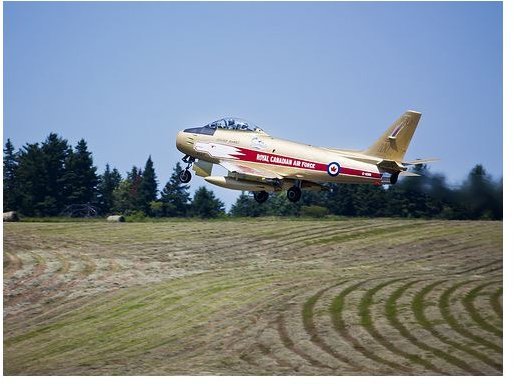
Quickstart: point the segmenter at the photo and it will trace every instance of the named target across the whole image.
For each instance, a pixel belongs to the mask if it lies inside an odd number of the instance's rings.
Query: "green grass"
[[[429,312],[439,301],[430,290],[420,297],[416,292],[411,307],[397,308],[403,293],[387,285],[403,286],[418,279],[428,285],[441,280],[449,286],[480,273],[488,282],[501,279],[501,222],[455,222],[391,219],[351,219],[345,218],[311,219],[256,218],[203,221],[192,219],[166,219],[148,222],[115,224],[100,220],[5,223],[4,228],[4,263],[13,262],[4,278],[4,369],[6,375],[208,374],[291,374],[314,375],[443,373],[454,374],[456,368],[452,358],[466,362],[459,353],[479,359],[460,368],[459,374],[498,374],[502,353],[485,353],[478,357],[472,344],[462,344],[458,331],[451,329],[446,319],[437,319]],[[478,311],[495,319],[497,328],[501,317],[500,290],[492,287],[489,292],[472,292],[484,296]],[[423,342],[411,338],[437,329],[443,324],[446,342],[433,335]],[[384,323],[400,332],[398,336],[408,341],[413,350],[387,336]],[[473,333],[488,332],[483,323],[472,323],[467,328]],[[415,326],[401,326],[403,314],[410,315]],[[437,368],[428,366],[432,356],[438,356]],[[393,291],[389,298],[383,292]]]
[[[458,350],[460,350],[479,359],[490,366],[502,371],[502,365],[492,360],[486,355],[472,348],[471,344],[464,344],[460,343],[454,339],[451,339],[439,332],[436,328],[436,323],[428,319],[425,314],[426,302],[425,297],[435,288],[447,282],[446,280],[442,280],[433,283],[426,286],[415,295],[412,302],[412,309],[418,323],[426,330],[442,342]],[[480,373],[475,370],[467,363],[454,357],[454,363],[461,368],[471,373]],[[441,313],[446,312],[441,307],[441,303],[439,303],[439,308]]]
[[[498,282],[489,282],[480,285],[474,288],[466,294],[462,301],[468,313],[475,322],[484,330],[494,334],[495,335],[500,338],[503,338],[503,332],[483,318],[474,305],[474,301],[478,296],[483,289],[494,284],[498,285]]]

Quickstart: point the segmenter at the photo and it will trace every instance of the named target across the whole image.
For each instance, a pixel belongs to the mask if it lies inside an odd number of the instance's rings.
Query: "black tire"
[[[259,191],[253,193],[255,201],[259,203],[260,204],[264,203],[269,197],[269,193],[265,191]]]
[[[390,178],[390,184],[392,185],[396,184],[398,180],[399,172],[395,172],[397,173],[393,173]]]
[[[190,171],[188,170],[183,170],[179,175],[179,179],[181,183],[187,183],[191,181],[192,177],[192,175]]]
[[[300,200],[301,196],[301,189],[296,186],[294,186],[287,190],[287,198],[292,202],[297,202]]]

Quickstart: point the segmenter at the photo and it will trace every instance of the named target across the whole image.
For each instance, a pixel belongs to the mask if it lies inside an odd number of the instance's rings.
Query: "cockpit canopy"
[[[215,121],[205,126],[206,127],[214,129],[227,129],[231,130],[254,131],[262,131],[259,127],[244,120],[240,118],[227,117],[229,118],[223,118]]]

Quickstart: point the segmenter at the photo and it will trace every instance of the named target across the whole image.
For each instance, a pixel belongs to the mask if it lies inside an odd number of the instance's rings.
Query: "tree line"
[[[502,199],[503,191],[502,180],[496,181],[488,174],[482,165],[475,165],[463,183],[453,188],[448,186],[444,175],[430,172],[426,165],[417,165],[412,171],[422,176],[401,178],[396,184],[387,187],[368,185],[329,184],[326,191],[316,192],[304,191],[298,204],[291,204],[283,193],[275,195],[262,205],[257,204],[249,195],[241,194],[231,210],[233,216],[250,216],[254,217],[271,215],[292,216],[304,215],[318,217],[330,215],[373,217],[435,218],[457,220],[499,220],[503,218]]]
[[[82,138],[74,148],[66,140],[54,133],[50,133],[42,143],[27,144],[17,151],[11,141],[7,139],[4,149],[3,177],[4,211],[15,210],[26,216],[46,217],[63,215],[70,206],[85,205],[93,207],[99,215],[117,214],[130,215],[138,217],[183,217],[196,216],[206,218],[224,215],[224,204],[210,191],[203,187],[199,188],[191,199],[189,192],[189,186],[181,184],[178,177],[183,168],[177,162],[169,180],[160,193],[152,159],[150,155],[142,169],[135,166],[123,177],[119,171],[107,164],[103,173],[97,173],[97,169],[93,164],[92,153],[88,150],[86,141]]]
[[[160,193],[153,163],[150,155],[143,169],[133,166],[125,177],[116,169],[107,164],[103,172],[99,174],[93,163],[92,153],[88,150],[86,141],[82,138],[73,148],[66,140],[53,132],[41,143],[27,144],[17,151],[9,138],[4,147],[3,185],[4,189],[4,211],[15,210],[26,216],[58,216],[74,205],[92,205],[99,215],[120,214],[144,217],[192,217],[211,218],[225,216],[224,203],[205,187],[198,188],[191,197],[188,186],[179,182],[179,174],[183,169],[178,161]],[[327,190],[319,192],[304,191],[299,203],[291,203],[283,193],[273,194],[265,204],[258,204],[251,195],[243,191],[227,215],[238,217],[279,216],[302,216],[323,217],[329,215],[379,217],[401,217],[459,219],[484,219],[497,220],[502,219],[502,180],[495,181],[480,164],[475,166],[462,184],[453,188],[449,187],[444,175],[431,173],[426,166],[418,165],[413,171],[423,176],[403,178],[395,185],[387,187],[367,185],[328,184]]]

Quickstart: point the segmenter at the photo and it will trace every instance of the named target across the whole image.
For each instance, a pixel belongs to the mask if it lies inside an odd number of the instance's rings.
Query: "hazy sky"
[[[404,110],[413,109],[424,113],[406,158],[439,157],[441,161],[431,166],[432,170],[445,172],[451,183],[460,183],[475,163],[482,163],[495,178],[502,176],[502,3],[115,3],[4,3],[4,139],[11,138],[17,148],[28,142],[40,142],[53,130],[74,143],[85,137],[100,172],[108,162],[124,174],[134,165],[142,167],[150,153],[154,161],[161,188],[168,179],[174,163],[182,158],[175,146],[175,134],[180,129],[201,125],[224,116],[245,117],[275,136],[316,145],[356,149],[367,148]],[[205,184],[230,206],[239,193]],[[194,177],[191,192],[204,183],[202,178]]]

